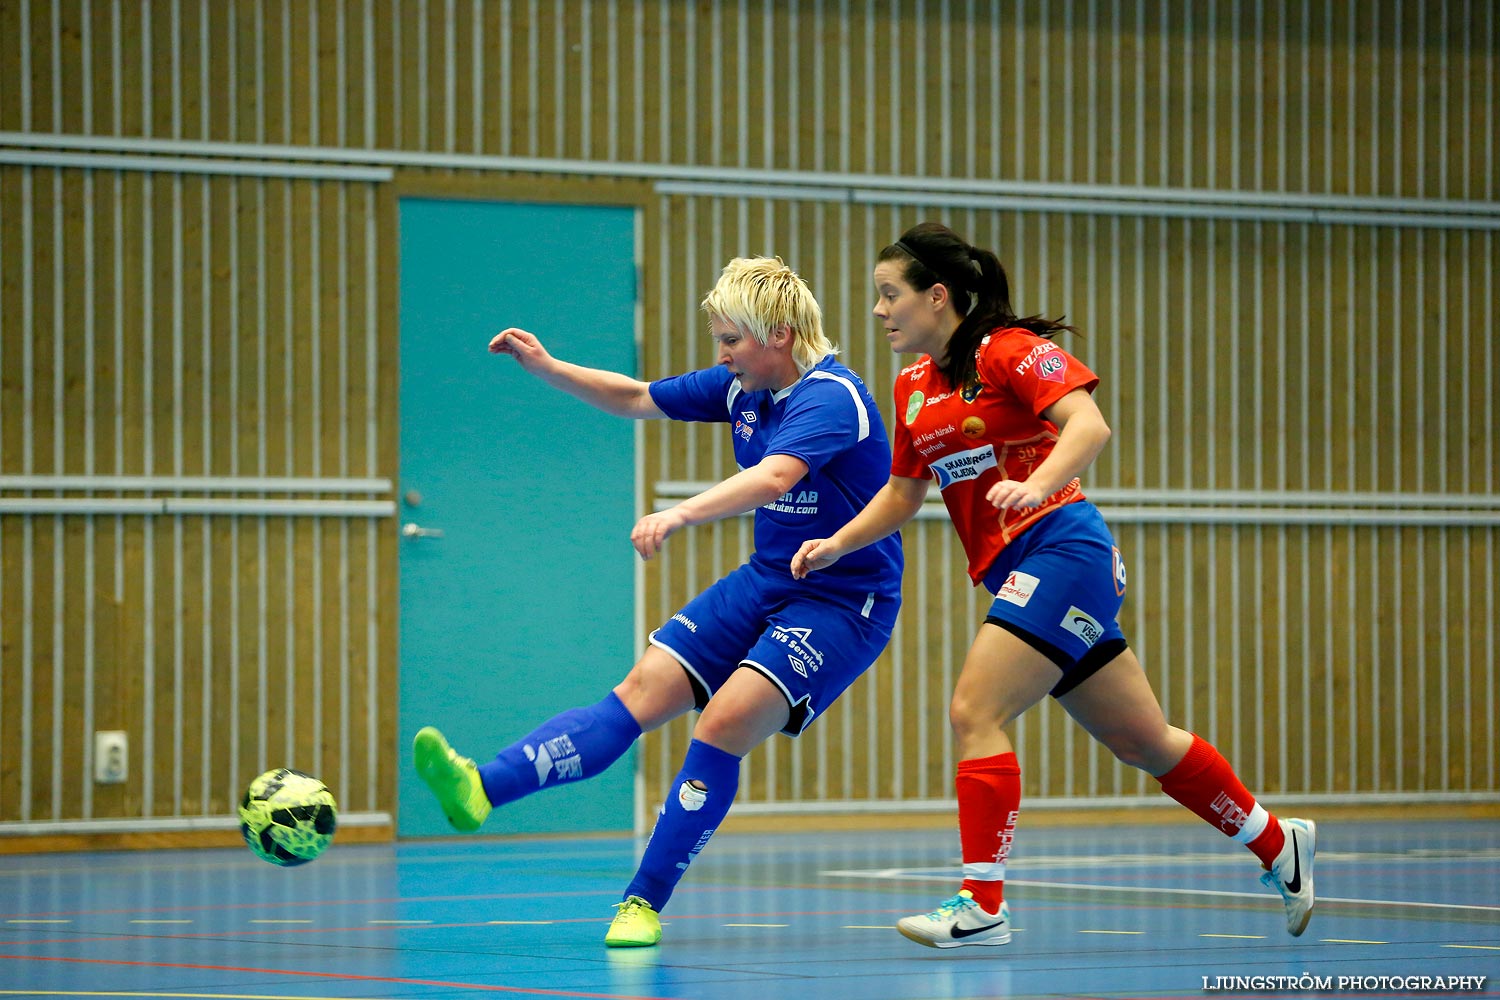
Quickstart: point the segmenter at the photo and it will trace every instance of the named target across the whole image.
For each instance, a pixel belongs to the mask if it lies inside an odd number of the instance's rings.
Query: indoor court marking
[[[1254,976],[1483,978],[1482,985],[1450,995],[1500,996],[1500,824],[1482,821],[1360,824],[1319,822],[1318,911],[1302,938],[1286,936],[1279,898],[1259,887],[1254,857],[1204,826],[1021,828],[1006,887],[1017,927],[1010,946],[937,951],[916,946],[893,931],[896,918],[931,908],[956,888],[956,833],[895,831],[718,835],[692,868],[664,915],[664,944],[652,949],[605,949],[601,939],[642,846],[635,839],[461,839],[334,847],[313,865],[280,870],[238,850],[0,856],[0,997],[115,996],[288,1000],[513,996],[729,1000],[815,995],[821,1000],[942,1000],[962,998],[1348,995],[1348,990],[1238,992],[1203,985]],[[1402,988],[1363,995],[1414,995]]]

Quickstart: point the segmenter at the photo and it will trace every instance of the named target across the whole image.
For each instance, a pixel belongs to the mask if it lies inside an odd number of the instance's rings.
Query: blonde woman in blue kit
[[[719,356],[717,366],[651,382],[555,360],[532,333],[510,328],[491,340],[490,351],[513,358],[523,370],[613,416],[727,423],[740,472],[694,497],[640,519],[630,537],[640,557],[649,559],[679,529],[754,511],[755,552],[746,563],[696,597],[651,634],[649,647],[619,685],[598,703],[558,714],[481,765],[454,752],[438,730],[427,726],[414,737],[415,764],[456,830],[477,831],[493,808],[540,790],[597,775],[615,762],[638,737],[696,708],[701,712],[686,756],[604,941],[611,947],[653,946],[661,940],[660,913],[683,874],[725,817],[737,791],[741,758],[778,731],[795,738],[874,662],[889,640],[900,602],[903,556],[895,535],[875,544],[814,583],[792,579],[789,562],[804,538],[830,532],[854,516],[882,486],[892,457],[880,414],[862,380],[842,364],[823,332],[821,310],[803,280],[777,258],[733,259],[702,303]]]

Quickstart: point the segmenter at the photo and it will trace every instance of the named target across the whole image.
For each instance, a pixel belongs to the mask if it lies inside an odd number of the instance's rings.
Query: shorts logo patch
[[[809,670],[815,674],[823,664],[825,654],[811,645],[810,639],[812,628],[775,626],[770,633],[770,638],[788,647],[788,661],[795,671],[803,677],[809,677]]]
[[[1102,637],[1103,629],[1101,625],[1089,615],[1075,606],[1070,606],[1060,624],[1063,628],[1074,634],[1084,642],[1087,646],[1091,647]]]
[[[1023,607],[1027,605],[1034,593],[1040,581],[1037,577],[1024,573],[1013,571],[1009,575],[996,594],[997,598]]]

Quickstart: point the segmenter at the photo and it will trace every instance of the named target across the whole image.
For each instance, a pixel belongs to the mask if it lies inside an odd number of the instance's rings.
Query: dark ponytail
[[[973,382],[976,376],[975,353],[983,337],[998,328],[1021,328],[1048,340],[1060,331],[1078,332],[1060,318],[1053,320],[1037,315],[1017,318],[1011,305],[1008,279],[1003,266],[992,251],[971,246],[950,229],[938,223],[925,222],[908,229],[899,240],[881,250],[876,261],[906,260],[903,277],[915,290],[922,291],[938,283],[944,284],[959,315],[964,317],[950,339],[946,356],[934,359],[951,386],[959,390]]]

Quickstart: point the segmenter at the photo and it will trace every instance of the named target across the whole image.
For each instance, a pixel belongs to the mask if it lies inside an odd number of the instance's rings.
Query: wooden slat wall
[[[11,474],[372,477],[393,466],[391,434],[377,427],[377,402],[391,397],[396,373],[377,342],[394,338],[394,296],[378,289],[374,234],[381,194],[371,186],[37,169],[0,174],[0,204],[7,220],[4,260],[30,262],[30,283],[8,266],[3,290],[5,391],[0,408],[0,468]],[[374,611],[394,598],[394,535],[362,519],[204,516],[43,515],[0,519],[4,661],[0,701],[0,818],[33,820],[226,813],[249,776],[285,761],[322,775],[349,809],[386,808],[395,787],[376,732],[389,730],[395,707],[375,699],[394,674],[395,618]],[[125,786],[92,783],[92,733],[98,728],[130,733],[132,774]]]
[[[883,175],[1364,196],[1491,204],[1500,199],[1497,9],[1481,0],[1368,3],[929,0],[696,3],[685,0],[0,0],[0,130]],[[1001,253],[1023,308],[1067,313],[1087,334],[1067,344],[1105,376],[1099,397],[1117,435],[1089,479],[1094,487],[1497,494],[1496,230],[867,205],[800,198],[662,195],[644,239],[645,375],[712,361],[697,302],[729,255],[774,251],[808,276],[850,361],[884,400],[896,365],[868,318],[870,257],[909,223],[935,216]],[[380,184],[0,165],[0,473],[386,476],[395,471],[395,196]],[[220,813],[249,769],[290,755],[309,760],[356,808],[393,808],[395,625],[392,526],[351,519],[6,516],[0,531],[0,820]],[[1257,788],[1288,793],[1497,791],[1495,528],[1119,524],[1132,573],[1125,623],[1174,718],[1218,740]],[[947,526],[925,521],[909,530],[908,610],[891,653],[805,740],[776,741],[751,762],[745,801],[943,799],[949,794],[946,692],[984,603],[966,591]],[[1137,795],[1148,783],[1100,756],[1050,706],[1018,727],[1032,796]],[[741,555],[749,531],[738,522],[685,534],[647,574],[646,619],[657,622]],[[715,479],[730,470],[727,443],[711,428],[649,427],[644,480]],[[137,775],[125,788],[84,781],[92,730],[129,729]],[[648,788],[674,772],[686,723],[646,741]],[[483,174],[422,170],[483,186]]]

